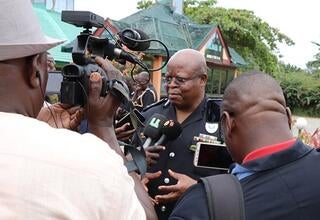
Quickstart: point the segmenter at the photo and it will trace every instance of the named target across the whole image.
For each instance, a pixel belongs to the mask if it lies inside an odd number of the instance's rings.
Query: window
[[[222,50],[223,48],[219,37],[217,33],[215,33],[211,42],[207,47],[205,51],[205,57],[208,59],[212,59],[222,61]]]
[[[218,95],[222,95],[226,87],[233,78],[234,77],[234,73],[232,70],[216,69],[209,69],[208,72],[208,81],[206,87],[206,92],[208,96]]]

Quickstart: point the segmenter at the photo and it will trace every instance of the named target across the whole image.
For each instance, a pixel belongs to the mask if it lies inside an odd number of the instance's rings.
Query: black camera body
[[[88,11],[73,11],[63,10],[61,16],[61,20],[67,23],[72,24],[78,27],[83,27],[89,29],[93,27],[103,27],[104,21],[103,17],[100,16]]]
[[[107,76],[105,72],[98,65],[91,63],[82,66],[81,65],[69,64],[63,67],[63,80],[61,83],[61,87],[60,91],[61,95],[61,102],[64,103],[74,105],[84,105],[86,102],[86,97],[88,96],[87,92],[89,88],[89,77],[92,72],[99,72],[102,77],[102,88],[100,96],[106,96],[108,92],[107,83]]]
[[[72,57],[74,64],[69,64],[63,67],[62,70],[63,80],[61,84],[60,95],[61,93],[61,102],[72,105],[85,105],[88,94],[89,79],[91,72],[98,72],[102,76],[103,82],[103,87],[101,92],[101,96],[105,96],[108,92],[106,82],[108,80],[107,75],[104,70],[95,64],[94,57],[99,56],[104,57],[104,50],[109,43],[107,39],[100,39],[92,36],[91,27],[103,27],[104,19],[96,14],[86,11],[62,11],[61,18],[62,21],[72,24],[78,27],[84,27],[85,29],[77,37],[73,46],[72,53]]]
[[[63,79],[60,92],[61,96],[61,102],[72,105],[80,105],[82,106],[86,104],[88,93],[89,77],[92,72],[98,72],[102,76],[103,84],[101,94],[101,96],[106,96],[109,91],[113,89],[112,82],[115,80],[109,81],[108,76],[103,69],[96,64],[94,58],[98,56],[109,59],[110,60],[117,59],[134,63],[139,63],[139,60],[130,54],[122,50],[121,49],[121,43],[116,44],[106,39],[99,38],[92,35],[91,28],[95,27],[99,28],[104,26],[104,19],[101,17],[91,12],[85,11],[62,11],[61,17],[62,21],[72,24],[79,27],[83,27],[84,29],[77,37],[73,46],[72,53],[72,57],[74,64],[69,64],[63,67],[62,70]],[[144,40],[149,37],[141,31],[126,29],[120,37],[128,39],[124,43],[128,48],[132,48],[138,50],[143,50],[148,49],[150,42],[144,43],[138,43],[134,40]],[[118,80],[118,84],[121,88],[114,92],[121,99],[128,96],[129,90],[126,84]]]

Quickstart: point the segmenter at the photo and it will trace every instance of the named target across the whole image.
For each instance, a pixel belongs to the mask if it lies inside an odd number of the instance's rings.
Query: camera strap
[[[132,145],[122,142],[118,141],[120,145],[122,145],[124,146],[124,150],[130,153],[132,158],[132,160],[127,162],[125,165],[129,173],[134,171],[141,175],[141,177],[143,177],[147,170],[147,164],[144,150],[143,149],[139,150],[135,147]]]
[[[110,90],[111,93],[117,97],[119,97],[126,100],[130,101],[129,94],[129,90],[125,82],[121,80],[113,79],[114,80],[109,80],[109,84],[108,86]]]
[[[139,130],[137,129],[145,126],[143,122],[141,121],[137,115],[137,113],[133,110],[135,110],[134,108],[130,108],[130,116],[131,122],[133,126],[136,130]]]

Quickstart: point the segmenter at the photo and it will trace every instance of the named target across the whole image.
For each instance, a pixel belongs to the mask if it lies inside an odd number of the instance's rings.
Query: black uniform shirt
[[[168,142],[166,145],[166,149],[160,153],[160,157],[158,163],[148,169],[148,172],[156,172],[160,170],[162,171],[161,177],[150,182],[148,186],[150,196],[154,198],[155,195],[163,194],[157,189],[161,185],[174,185],[177,181],[168,175],[168,169],[171,169],[172,171],[184,174],[192,178],[197,180],[201,177],[222,173],[222,171],[218,170],[199,168],[194,167],[193,163],[194,155],[194,151],[190,150],[191,145],[197,143],[194,140],[194,136],[199,136],[200,133],[205,134],[213,135],[217,136],[218,132],[211,134],[208,133],[205,128],[205,122],[206,96],[195,110],[181,125],[182,129],[182,133],[176,140]],[[142,113],[147,120],[155,113],[161,114],[170,119],[176,120],[176,114],[174,106],[167,102],[163,101],[146,110],[146,111]],[[165,204],[160,204],[155,206],[159,219],[168,219],[169,216],[176,202]]]

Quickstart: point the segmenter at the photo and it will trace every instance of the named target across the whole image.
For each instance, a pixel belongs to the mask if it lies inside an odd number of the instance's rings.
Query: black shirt
[[[158,186],[163,185],[171,185],[176,184],[176,180],[168,175],[168,169],[171,169],[172,171],[184,174],[196,180],[202,177],[221,173],[224,171],[201,168],[197,168],[193,165],[194,151],[190,150],[191,145],[197,144],[193,136],[199,136],[200,133],[218,136],[218,132],[211,134],[208,133],[205,128],[205,111],[207,98],[205,97],[192,114],[181,124],[182,132],[180,136],[175,140],[171,141],[166,144],[166,149],[160,153],[160,157],[158,163],[148,169],[148,172],[156,172],[161,170],[162,174],[160,178],[149,182],[148,188],[150,196],[154,198],[155,195],[163,194],[158,190]],[[170,119],[176,120],[176,114],[174,106],[168,102],[162,102],[161,104],[153,106],[146,111],[142,113],[147,120],[155,113],[161,114]],[[160,220],[168,218],[176,202],[172,202],[167,204],[160,204],[155,206],[156,211]]]

